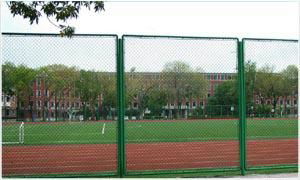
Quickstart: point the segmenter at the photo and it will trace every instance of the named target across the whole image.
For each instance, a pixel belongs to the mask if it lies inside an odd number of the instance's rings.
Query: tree
[[[281,72],[283,85],[283,90],[282,95],[285,99],[288,96],[293,96],[295,100],[298,94],[298,67],[295,65],[289,65],[288,67]],[[286,112],[287,109],[287,104],[285,102],[284,108]]]
[[[13,76],[12,76],[14,71],[15,71],[16,66],[13,63],[9,62],[5,62],[2,66],[2,92],[6,95],[10,95],[11,97],[14,93],[14,91]]]
[[[128,73],[126,73],[126,99],[125,103],[128,108],[129,106],[129,110],[128,114],[133,115],[133,111],[136,111],[135,112],[134,116],[135,115],[139,116],[139,119],[143,119],[144,114],[147,107],[148,106],[149,94],[152,90],[158,87],[160,83],[158,79],[151,77],[151,75],[149,76],[142,73],[135,72],[135,68],[131,68],[131,71]],[[132,106],[133,102],[138,104],[138,109],[134,110]]]
[[[255,93],[260,99],[262,105],[264,105],[267,99],[273,99],[272,103],[274,111],[275,110],[279,97],[283,95],[284,89],[284,83],[281,74],[277,73],[274,72],[274,68],[275,67],[266,65],[267,66],[261,67],[263,68],[258,69],[256,78]]]
[[[256,79],[257,70],[256,63],[254,62],[249,61],[245,63],[245,76],[246,94],[246,102],[249,107],[254,106],[254,94]]]
[[[102,96],[102,101],[101,106],[100,108],[106,120],[108,115],[114,119],[115,115],[114,111],[112,114],[112,110],[115,110],[117,106],[117,100],[116,95],[117,97],[116,86],[116,74],[114,73],[105,72],[101,72],[100,77],[100,83],[102,86],[101,94]]]
[[[284,94],[287,95],[295,95],[297,93],[298,89],[298,69],[296,65],[289,65],[288,67],[281,72],[283,80],[284,84],[285,82],[284,89]]]
[[[39,22],[39,18],[44,14],[47,18],[50,23],[56,27],[60,29],[61,36],[65,36],[70,37],[74,34],[75,28],[64,23],[68,20],[74,18],[78,18],[81,8],[84,7],[89,10],[93,8],[95,12],[99,12],[104,10],[104,2],[102,1],[44,1],[33,1],[29,2],[17,1],[8,1],[7,4],[13,16],[17,15],[21,16],[25,19],[29,19],[30,24],[36,23],[37,25]],[[55,19],[57,23],[50,19],[52,17]]]
[[[14,91],[13,76],[13,72],[14,72],[16,67],[13,63],[9,62],[5,62],[2,66],[2,92],[5,96],[4,97],[7,96],[9,96],[10,97],[14,95]],[[3,117],[7,116],[6,115],[7,108],[6,104],[6,100],[4,98],[4,114]]]
[[[205,80],[203,74],[195,70],[189,65],[181,61],[175,61],[167,63],[166,63],[162,72],[162,76],[164,83],[163,83],[168,93],[168,97],[169,103],[174,101],[177,106],[175,110],[176,118],[180,117],[179,116],[179,112],[180,106],[183,100],[185,99],[189,99],[198,97],[202,97],[206,94],[207,90],[207,84],[208,84],[207,80]],[[170,108],[169,111],[170,113]]]
[[[42,108],[43,108],[43,118],[45,121],[44,113],[45,105],[46,103],[51,101],[54,97],[55,113],[55,118],[57,122],[58,119],[58,114],[60,113],[63,118],[65,117],[63,113],[62,115],[62,110],[61,108],[65,108],[60,105],[60,102],[64,102],[66,95],[72,93],[75,87],[75,82],[78,80],[79,76],[78,69],[75,67],[70,67],[60,64],[52,64],[54,65],[50,65],[42,67],[37,71],[39,72],[38,77],[44,81],[45,85],[45,89],[49,90],[49,96],[43,96],[45,97]],[[60,108],[60,109],[58,112],[58,108]]]
[[[77,79],[76,87],[78,94],[79,92],[80,99],[84,104],[84,117],[85,121],[87,118],[87,114],[86,110],[88,105],[91,112],[92,119],[94,119],[96,114],[95,108],[100,95],[101,95],[101,83],[99,74],[96,72],[91,70],[85,71],[87,70],[80,70],[80,75],[78,81]]]
[[[223,112],[232,112],[231,107],[237,107],[238,103],[238,86],[236,79],[232,79],[234,80],[229,80],[219,85],[218,86],[215,91],[214,95],[208,98],[208,107],[210,107],[208,110],[210,114],[216,114],[220,115],[225,113]]]
[[[13,92],[12,93],[16,96],[17,102],[16,112],[17,120],[19,119],[20,115],[20,111],[21,107],[25,110],[27,109],[23,108],[23,107],[27,106],[25,105],[26,101],[30,103],[30,95],[31,97],[33,89],[33,81],[35,80],[36,76],[36,72],[35,70],[24,65],[20,65],[16,66],[12,65],[13,68],[11,68],[12,72],[8,73],[10,74],[10,81],[12,84],[11,88]],[[32,119],[33,121],[32,110],[32,105],[30,104],[30,110]]]
[[[224,82],[217,87],[215,91],[214,96],[212,96],[208,99],[209,101],[209,105],[236,105],[238,104],[238,100],[237,81],[235,80],[229,80],[225,82]]]
[[[150,92],[149,90],[148,96],[147,107],[149,108],[151,115],[156,116],[161,116],[162,108],[166,105],[168,101],[167,100],[167,92],[165,90],[158,88],[153,88]]]

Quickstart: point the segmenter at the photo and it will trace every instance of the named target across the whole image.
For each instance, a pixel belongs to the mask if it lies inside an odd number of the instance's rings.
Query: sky
[[[105,12],[95,13],[83,10],[77,20],[72,20],[68,23],[76,28],[76,33],[116,34],[120,36],[125,34],[195,36],[206,37],[266,38],[299,39],[299,2],[295,1],[287,2],[193,2],[125,2],[116,1],[112,2],[105,2]],[[208,72],[235,72],[237,47],[234,40],[221,41],[217,40],[194,40],[127,38],[125,42],[125,70],[129,71],[133,66],[138,71],[161,71],[167,62],[178,60],[186,62],[195,68],[199,67]],[[104,71],[115,71],[115,39],[107,37],[92,38],[88,37],[84,38],[62,39],[43,37],[3,37],[3,54],[4,60],[8,59],[16,63],[23,63],[33,67],[37,67],[53,63],[62,63],[68,65],[74,65],[86,69],[92,69]],[[248,43],[248,53],[246,59],[255,61],[261,66],[267,64],[276,65],[278,72],[290,64],[298,64],[297,43],[267,42],[254,43]],[[53,33],[60,31],[48,22],[47,18],[41,18],[40,23],[32,25],[21,17],[12,17],[5,3],[1,3],[1,32]]]

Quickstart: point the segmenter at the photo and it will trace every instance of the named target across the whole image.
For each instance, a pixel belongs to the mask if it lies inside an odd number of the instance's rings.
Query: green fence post
[[[239,94],[239,130],[240,150],[240,167],[242,175],[246,175],[246,100],[245,83],[244,64],[244,52],[243,41],[239,42],[238,43],[238,66]]]
[[[122,39],[118,39],[117,46],[117,88],[118,108],[118,129],[117,127],[118,135],[118,142],[117,140],[118,146],[118,174],[120,178],[124,176],[126,171],[125,150],[125,142],[124,113],[124,72],[123,51],[123,43]]]

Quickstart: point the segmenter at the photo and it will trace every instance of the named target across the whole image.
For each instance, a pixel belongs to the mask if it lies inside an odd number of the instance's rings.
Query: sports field
[[[132,143],[155,142],[177,142],[198,141],[221,140],[238,140],[238,120],[230,119],[208,119],[206,120],[146,120],[128,121],[125,123],[126,135],[126,141]],[[105,144],[116,143],[116,131],[117,125],[116,121],[99,121],[95,122],[53,122],[25,123],[24,128],[24,141],[23,145],[54,144]],[[247,128],[247,137],[250,139],[288,138],[297,138],[298,126],[297,119],[248,119]],[[20,123],[3,124],[3,142],[13,142],[18,141],[19,135],[19,129]]]
[[[222,168],[226,167],[239,168],[238,119],[207,119],[205,120],[156,120],[126,121],[125,125],[126,143],[126,165],[128,171],[162,170],[177,169],[214,168]],[[116,173],[117,167],[117,160],[116,121],[96,121],[92,122],[46,122],[32,123],[28,122],[24,124],[24,143],[8,144],[3,146],[3,172],[4,176],[15,175],[32,175],[102,173]],[[247,166],[253,166],[283,164],[298,164],[297,119],[247,119]],[[18,131],[20,123],[3,124],[3,142],[18,141]]]

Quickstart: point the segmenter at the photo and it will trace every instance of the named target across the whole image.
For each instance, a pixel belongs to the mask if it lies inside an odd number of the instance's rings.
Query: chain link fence
[[[239,167],[237,104],[238,106],[237,77],[237,39],[217,39],[173,37],[166,37],[124,36],[124,52],[126,100],[125,126],[126,138],[126,154],[127,160],[126,164],[128,172],[142,171],[173,170],[208,168]]]
[[[3,33],[2,38],[3,46],[2,75],[2,170],[4,177],[45,177],[114,176],[173,173],[200,172],[249,171],[255,168],[292,166],[296,168],[298,160],[297,140],[298,136],[298,61],[297,41],[252,39],[244,39],[240,42],[235,38],[208,38],[190,37],[125,35],[120,39],[115,35],[76,35],[71,38],[63,38],[53,34],[31,34]]]
[[[248,167],[279,165],[297,165],[298,161],[298,84],[298,65],[299,61],[298,52],[298,41],[274,40],[244,39],[244,52],[246,83],[247,122],[247,161]]]
[[[71,38],[64,38],[54,35],[11,35],[2,35],[3,44],[2,83],[2,141],[3,149],[2,153],[3,161],[3,176],[27,175],[84,174],[117,174],[117,133],[116,129],[117,115],[116,69],[117,55],[117,37],[112,35],[77,35]]]

